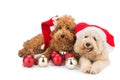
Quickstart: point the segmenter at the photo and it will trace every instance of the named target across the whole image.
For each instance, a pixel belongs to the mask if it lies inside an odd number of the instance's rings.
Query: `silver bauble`
[[[47,66],[49,61],[47,57],[43,55],[41,55],[38,61],[38,65],[42,67],[43,67]]]
[[[76,68],[77,64],[77,60],[73,57],[69,57],[71,58],[67,58],[65,62],[65,66],[69,69],[71,69],[71,70]]]

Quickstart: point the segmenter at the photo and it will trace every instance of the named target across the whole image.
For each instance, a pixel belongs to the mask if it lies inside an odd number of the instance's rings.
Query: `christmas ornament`
[[[70,58],[68,57],[73,57],[73,54],[72,53],[68,53],[65,55],[65,59]]]
[[[23,59],[23,65],[26,67],[32,67],[34,64],[34,57],[31,55],[26,55]]]
[[[56,55],[59,54],[57,51],[53,51],[51,54],[51,58],[52,58]]]
[[[78,23],[76,26],[75,30],[76,38],[78,39],[85,31],[90,30],[95,30],[101,35],[103,40],[105,44],[105,47],[107,50],[109,52],[114,49],[112,48],[115,47],[114,40],[114,36],[107,31],[107,30],[100,27],[96,25],[90,25],[86,23]]]
[[[69,69],[71,69],[71,70],[76,68],[77,64],[77,60],[73,57],[68,57],[70,58],[67,58],[65,62],[65,66]]]
[[[38,60],[38,62],[39,66],[43,67],[47,66],[49,61],[47,57],[43,55],[42,54]]]
[[[60,54],[64,56],[67,52],[63,51],[59,51]]]
[[[62,55],[58,54],[56,54],[52,59],[53,65],[54,63],[57,67],[58,66],[62,65],[63,59]]]

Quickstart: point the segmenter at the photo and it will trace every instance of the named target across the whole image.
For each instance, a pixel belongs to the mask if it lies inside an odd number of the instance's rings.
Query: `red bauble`
[[[26,67],[32,67],[33,66],[35,61],[34,62],[34,57],[31,55],[26,55],[23,59],[23,65]]]
[[[63,61],[63,59],[62,55],[58,54],[56,54],[52,59],[53,64],[55,64],[57,66],[61,66]]]
[[[57,51],[53,51],[51,54],[51,58],[52,58],[56,55],[59,54]]]
[[[71,53],[67,53],[66,55],[65,53],[65,59],[75,56]]]

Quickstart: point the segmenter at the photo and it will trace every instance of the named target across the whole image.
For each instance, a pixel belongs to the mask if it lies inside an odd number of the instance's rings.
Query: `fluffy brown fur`
[[[105,67],[109,65],[108,52],[107,53],[106,49],[104,45],[104,42],[98,32],[94,30],[89,30],[87,31],[82,34],[81,35],[77,40],[74,46],[74,48],[75,52],[79,54],[80,60],[79,58],[80,68],[82,72],[92,73],[90,74],[96,74],[103,70]]]
[[[44,52],[42,54],[43,54],[48,57],[50,57],[50,55],[54,50],[57,51],[73,52],[73,46],[75,42],[75,33],[74,35],[75,24],[74,19],[70,16],[65,15],[57,19],[57,25],[55,26],[55,30],[53,30],[51,34],[51,39],[52,37],[49,47],[43,52],[43,51],[42,49],[41,51],[41,46],[43,43],[44,42],[43,39],[42,35],[40,34],[30,40],[26,41],[23,46],[24,48],[20,50],[19,49],[18,55],[21,57],[25,56],[26,54],[30,54],[34,55],[34,54]]]
[[[51,51],[55,51],[53,50],[58,51],[73,52],[73,46],[75,42],[75,33],[74,35],[75,24],[74,19],[70,16],[66,16],[66,15],[58,19],[57,24],[55,27],[55,29],[51,34],[52,39],[51,42],[50,46],[47,48],[45,52],[42,53],[48,57],[51,55],[49,54],[53,52]]]
[[[24,41],[23,48],[24,49],[19,50],[18,54],[21,58],[22,57],[28,54],[32,55],[42,53],[43,51],[41,48],[41,47],[43,43],[43,38],[42,34],[38,34],[38,35],[29,40],[28,39],[25,43]]]

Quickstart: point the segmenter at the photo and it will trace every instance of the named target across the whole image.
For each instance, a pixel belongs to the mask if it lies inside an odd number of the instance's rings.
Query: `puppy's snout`
[[[86,43],[86,46],[89,47],[90,45],[90,43]]]
[[[62,33],[61,38],[64,38],[65,35],[63,34]]]

